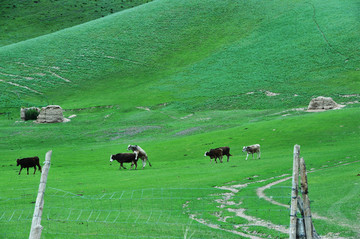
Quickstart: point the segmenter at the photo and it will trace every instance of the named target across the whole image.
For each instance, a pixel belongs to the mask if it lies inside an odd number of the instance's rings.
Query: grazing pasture
[[[28,11],[35,9],[18,7],[26,2],[17,0],[1,4],[0,37],[0,238],[24,238],[28,237],[40,178],[39,174],[19,175],[15,159],[38,155],[42,166],[46,151],[53,150],[45,197],[42,238],[288,238],[293,145],[299,144],[308,169],[309,193],[315,228],[323,238],[359,238],[359,189],[360,107],[359,38],[358,1],[344,1],[248,1],[232,0],[174,1],[170,0],[140,1],[112,1],[105,7],[101,1],[64,1],[61,9],[45,1],[32,1],[37,8],[33,16]],[[142,145],[153,166],[138,170],[120,170],[109,162],[109,154],[125,152],[129,144]],[[20,121],[20,107],[42,107],[50,104],[59,105],[64,109],[64,117],[75,116],[68,123],[38,124],[31,121]],[[343,109],[310,114],[304,110],[312,98],[318,96],[331,97],[340,104],[347,105]],[[231,148],[231,161],[216,164],[204,159],[204,152],[225,145]],[[261,144],[261,160],[245,160],[244,145]],[[60,23],[58,16],[66,10],[77,11],[80,6],[84,6],[80,21],[74,21],[74,14],[63,15]],[[51,20],[46,27],[33,19],[41,19],[48,14]],[[23,21],[18,14],[29,20],[21,28],[13,28]],[[111,7],[132,6],[123,12]],[[103,17],[98,7],[109,14]]]
[[[6,132],[19,132],[19,129],[35,130],[40,136],[22,135],[39,141],[42,130],[48,131],[48,142],[30,147],[26,152],[37,152],[43,156],[49,148],[53,149],[52,164],[50,170],[45,198],[43,237],[75,237],[82,234],[84,238],[91,236],[114,236],[132,237],[138,235],[156,236],[165,234],[171,238],[182,237],[187,229],[195,237],[235,238],[238,233],[249,233],[241,227],[234,230],[234,226],[242,224],[252,224],[253,220],[262,220],[271,222],[273,228],[267,228],[260,224],[249,227],[261,233],[286,238],[286,234],[276,229],[288,226],[288,208],[276,205],[258,197],[257,189],[290,175],[292,167],[292,141],[301,144],[301,154],[306,160],[308,168],[313,171],[309,176],[310,196],[313,212],[325,219],[313,219],[319,234],[337,233],[343,237],[354,238],[357,232],[355,223],[357,206],[352,211],[359,181],[356,171],[360,162],[355,148],[360,128],[349,127],[357,124],[356,116],[360,113],[358,108],[314,114],[303,114],[286,117],[274,116],[260,122],[248,123],[238,127],[211,131],[187,136],[174,136],[172,131],[159,130],[156,137],[140,133],[129,137],[132,142],[140,142],[152,159],[152,167],[147,167],[143,170],[116,170],[109,164],[108,153],[127,148],[129,138],[109,139],[99,143],[88,142],[86,135],[72,140],[73,131],[81,125],[94,129],[91,133],[96,134],[96,127],[91,127],[86,119],[79,114],[74,126],[67,124],[38,125],[28,122],[21,124],[12,124]],[[31,175],[17,176],[18,168],[12,164],[12,158],[23,150],[15,148],[3,149],[7,156],[2,167],[2,189],[1,205],[3,209],[1,232],[8,238],[28,235],[23,226],[20,231],[16,223],[21,222],[29,226],[39,181],[39,177]],[[232,155],[230,162],[221,164],[209,164],[204,158],[202,149],[221,144],[231,145]],[[289,205],[291,189],[291,179],[265,190],[266,195],[283,204]],[[243,143],[262,140],[262,160],[245,160],[242,151]],[[229,198],[228,194],[231,187],[239,191]],[[63,139],[57,145],[53,144],[60,135],[61,129]],[[183,122],[177,122],[177,129],[184,127]],[[336,220],[343,220],[349,222],[338,225]],[[314,138],[313,127],[319,130]],[[108,115],[109,109],[98,114]],[[240,190],[236,185],[248,185]],[[347,200],[341,200],[343,194],[347,195]],[[327,126],[322,125],[323,120],[327,120]],[[240,213],[244,208],[246,217]],[[281,126],[282,130],[273,131]],[[339,186],[346,183],[346,187]],[[327,196],[323,197],[324,190]]]

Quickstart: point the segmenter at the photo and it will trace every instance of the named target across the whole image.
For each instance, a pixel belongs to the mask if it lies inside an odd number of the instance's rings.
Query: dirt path
[[[241,207],[242,201],[237,203],[234,200],[235,195],[239,192],[241,188],[245,188],[251,184],[259,183],[269,181],[273,181],[263,186],[256,189],[256,194],[258,198],[263,199],[271,203],[282,207],[289,208],[289,205],[278,202],[265,194],[265,190],[283,182],[290,180],[293,177],[288,174],[278,176],[251,182],[245,184],[241,184],[222,186],[214,187],[216,188],[229,191],[231,191],[220,194],[223,198],[215,200],[220,205],[219,208],[224,208],[229,205],[236,205],[241,206],[237,209],[227,208],[227,211],[235,213],[236,216],[246,219],[249,223],[237,225],[234,225],[234,229],[241,228],[245,233],[234,230],[223,229],[219,225],[206,221],[205,219],[199,218],[194,214],[189,215],[190,218],[200,223],[209,227],[233,233],[241,236],[245,238],[257,239],[266,237],[268,235],[261,235],[260,233],[247,231],[247,227],[252,226],[259,226],[278,231],[279,232],[287,234],[289,229],[282,225],[277,225],[265,220],[251,216],[246,214],[246,209]],[[320,237],[324,239],[346,239],[338,236],[338,233],[329,232],[327,235]],[[312,216],[315,219],[325,220],[329,222],[333,222],[330,218],[323,217],[313,213]],[[218,221],[225,222],[231,216],[222,217],[221,213],[215,215],[218,217]],[[342,223],[341,225],[352,229],[356,231],[359,227]],[[359,162],[359,161],[348,163],[343,163],[335,165],[330,168],[343,166]],[[307,173],[312,173],[329,168],[329,167],[310,171]],[[275,181],[272,180],[279,178],[281,178]]]
[[[217,224],[209,222],[204,219],[198,217],[194,214],[190,214],[189,217],[194,220],[202,224],[212,228],[230,232],[243,237],[243,238],[258,239],[263,238],[268,236],[248,229],[249,226],[257,226],[264,227],[275,230],[279,232],[287,234],[289,229],[285,226],[273,224],[272,222],[268,221],[252,216],[246,214],[246,209],[241,207],[242,202],[236,203],[234,200],[235,195],[243,188],[247,187],[252,184],[273,180],[280,177],[289,176],[286,174],[261,180],[251,182],[244,184],[239,184],[227,186],[220,186],[215,188],[231,191],[229,192],[221,193],[222,199],[214,200],[220,205],[219,208],[224,208],[229,205],[236,205],[241,206],[236,209],[230,208],[226,208],[227,211],[235,213],[235,216],[240,217],[245,219],[249,222],[245,224],[234,225],[234,230],[231,230],[222,228]],[[219,221],[224,222],[230,217],[228,216],[224,217],[220,214],[216,215]],[[236,231],[240,228],[245,232]],[[278,181],[285,181],[282,179]],[[288,179],[289,177],[285,178]]]

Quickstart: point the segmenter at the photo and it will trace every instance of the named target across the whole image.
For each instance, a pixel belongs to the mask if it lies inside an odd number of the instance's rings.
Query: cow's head
[[[17,159],[17,166],[19,166],[21,161],[21,159]]]
[[[208,151],[204,153],[204,156],[209,156],[209,152]]]
[[[242,152],[246,152],[247,150],[247,146],[244,146],[242,150]]]
[[[110,158],[110,162],[114,161],[113,160],[113,155],[111,155]]]
[[[133,151],[137,149],[137,145],[128,145],[127,151],[128,149],[128,151],[131,150]]]

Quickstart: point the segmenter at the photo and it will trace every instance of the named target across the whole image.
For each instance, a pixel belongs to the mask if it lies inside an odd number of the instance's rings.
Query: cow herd
[[[210,158],[210,162],[212,162],[212,159],[215,159],[216,164],[218,158],[221,164],[223,162],[222,160],[223,156],[227,156],[227,162],[229,162],[230,155],[231,156],[232,156],[230,153],[230,149],[227,145],[226,147],[221,147],[213,149],[208,150],[210,151],[205,152],[204,156],[209,156]],[[255,145],[245,146],[244,145],[242,152],[246,152],[247,153],[246,160],[248,159],[249,153],[250,155],[251,153],[254,160],[254,155],[252,154],[256,153],[259,160],[260,158],[260,153],[261,155],[260,149],[260,145],[258,144],[253,144]]]
[[[147,161],[151,167],[151,164],[146,153],[140,146],[136,145],[128,145],[127,151],[133,151],[133,153],[120,153],[110,156],[110,162],[117,161],[121,164],[119,169],[123,168],[126,169],[123,165],[125,163],[131,163],[131,170],[135,164],[135,169],[137,169],[137,163],[138,159],[142,159],[142,168],[144,169]],[[213,149],[208,150],[210,151],[205,152],[204,156],[210,156],[210,163],[214,159],[216,163],[218,158],[221,164],[223,156],[227,156],[227,162],[229,162],[230,155],[230,149],[227,145],[226,147],[220,147]],[[41,173],[41,167],[39,163],[39,157],[31,157],[27,158],[17,159],[17,166],[21,166],[19,173],[19,176],[23,168],[27,168],[27,174],[29,174],[29,168],[34,167],[34,175],[36,171],[36,165]],[[260,149],[260,144],[255,144],[253,145],[243,147],[242,151],[247,153],[246,160],[248,159],[249,154],[252,154],[254,160],[254,153],[256,153],[259,160],[261,154]]]

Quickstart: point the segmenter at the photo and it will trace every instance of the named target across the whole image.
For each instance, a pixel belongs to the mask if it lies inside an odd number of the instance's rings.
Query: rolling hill
[[[203,2],[185,1],[181,3],[170,1],[156,1],[131,9],[119,12],[103,18],[15,44],[1,47],[0,54],[2,61],[2,85],[5,89],[1,102],[5,105],[10,105],[5,99],[12,99],[20,105],[30,101],[42,105],[49,102],[60,104],[67,108],[102,105],[129,104],[126,100],[134,94],[136,103],[147,101],[149,106],[171,101],[177,107],[208,108],[216,107],[220,108],[225,104],[227,108],[269,108],[298,107],[305,104],[315,95],[328,95],[339,101],[341,95],[353,95],[359,87],[358,57],[355,53],[359,43],[356,30],[356,3],[344,6],[351,12],[344,13],[341,2],[335,1],[326,4],[321,2],[293,4],[289,2],[277,1],[260,4],[251,1],[247,3],[235,1],[223,3],[220,8],[216,2]],[[270,101],[266,100],[262,91],[269,91],[281,94]],[[255,92],[250,97],[247,92]],[[149,93],[141,94],[142,89]]]
[[[103,1],[95,0],[91,1],[75,0],[66,0],[60,1],[56,0],[48,1],[24,1],[16,0],[14,1],[4,0],[1,5],[0,30],[2,33],[0,37],[0,46],[3,46],[15,43],[32,38],[44,35],[102,17],[152,1],[150,0],[139,0],[125,1],[117,0]]]

